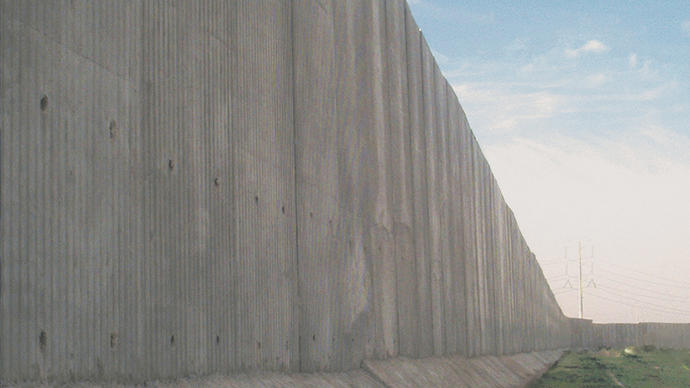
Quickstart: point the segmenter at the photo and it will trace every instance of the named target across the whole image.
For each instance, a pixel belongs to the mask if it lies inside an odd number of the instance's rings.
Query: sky
[[[583,244],[584,317],[599,322],[690,322],[690,1],[641,2],[411,0],[408,4],[446,78],[455,89],[473,130],[528,243],[538,259],[565,315],[578,317],[578,245]]]

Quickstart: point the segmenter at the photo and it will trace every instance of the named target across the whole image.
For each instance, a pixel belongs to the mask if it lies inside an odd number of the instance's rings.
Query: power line
[[[635,301],[649,305],[671,309],[690,313],[690,310],[686,310],[672,306],[670,307],[655,303],[637,299],[630,296],[626,290],[621,291],[621,290],[605,286],[601,286],[600,288],[607,292],[623,297],[628,298]],[[636,297],[649,298],[655,298],[657,297],[637,294],[632,295]]]
[[[562,260],[555,261],[539,262],[540,265],[545,266],[550,265],[563,264],[564,261],[561,259]]]
[[[605,287],[600,289],[603,291],[635,302],[648,306],[655,307],[660,309],[664,309],[678,313],[686,314],[690,315],[690,311],[686,310],[678,309],[657,304],[633,298],[628,295],[621,294],[608,288],[609,287]]]
[[[690,288],[690,283],[687,283],[680,280],[676,280],[663,277],[664,276],[654,275],[640,271],[638,271],[628,267],[623,267],[607,263],[599,263],[606,267],[612,268],[618,270],[622,268],[627,271],[636,273],[636,275],[624,275],[627,276],[643,276],[646,278],[650,278],[658,280],[663,282],[670,283],[674,283],[675,285],[687,288]]]
[[[624,267],[620,268],[615,267],[616,272],[606,268],[614,268],[611,264],[601,263],[606,267],[601,269],[606,275],[606,281],[630,288],[623,290],[619,287],[606,285],[600,286],[601,292],[618,297],[614,299],[594,293],[587,293],[601,299],[603,299],[636,308],[640,306],[666,314],[678,314],[690,317],[690,310],[657,304],[644,299],[653,299],[663,298],[675,305],[682,302],[687,302],[690,298],[653,289],[657,286],[681,288],[685,291],[690,290],[690,284],[679,281],[652,275]],[[583,249],[581,241],[578,245],[578,256],[576,260],[568,260],[567,256],[560,262],[566,266],[564,273],[546,279],[551,283],[567,280],[566,286],[559,289],[552,289],[553,295],[562,295],[577,290],[579,295],[579,317],[584,318],[584,283],[582,268],[583,261],[589,261],[593,260],[593,249],[591,257],[583,258]],[[578,275],[569,275],[568,266],[569,262],[576,262],[578,267]],[[570,279],[578,278],[578,287],[568,287]],[[554,265],[559,263],[555,260],[551,261],[547,260],[542,265]],[[593,285],[597,289],[597,285],[592,278],[586,286]],[[639,282],[652,288],[638,286]],[[639,275],[625,273],[626,271],[638,273]],[[593,262],[590,274],[594,274]],[[617,279],[628,280],[626,282]],[[625,270],[622,274],[621,269]],[[622,297],[624,300],[617,299]],[[636,298],[643,298],[642,300]]]
[[[567,288],[565,289],[560,289],[553,291],[554,295],[559,295],[574,291],[576,290],[573,288]]]
[[[574,276],[569,275],[565,274],[561,274],[563,275],[558,275],[553,277],[547,278],[545,278],[549,281],[556,281],[574,277]]]
[[[582,319],[584,318],[584,296],[583,291],[582,268],[582,243],[578,241],[578,246],[579,268],[579,318]]]
[[[635,290],[640,290],[652,293],[658,296],[662,296],[668,298],[673,299],[680,302],[688,302],[690,299],[688,296],[682,296],[671,294],[666,293],[654,290],[648,288],[640,287],[636,285],[632,285],[628,283],[609,278],[604,281],[608,281],[626,286],[631,288]],[[651,297],[653,296],[648,296]]]
[[[584,294],[583,289],[592,286],[596,287],[594,280],[590,278],[586,285],[584,283],[582,266],[583,262],[588,263],[591,261],[592,269],[590,275],[593,273],[593,264],[594,255],[592,246],[592,253],[590,257],[583,257],[583,246],[581,240],[578,244],[578,252],[577,259],[573,260],[569,260],[567,256],[567,247],[565,248],[564,257],[562,260],[546,260],[542,262],[542,265],[547,265],[564,264],[565,266],[563,274],[556,275],[545,279],[551,283],[562,281],[566,281],[565,285],[560,289],[553,290],[554,296],[563,294],[576,289],[578,290],[579,300],[579,317],[584,319]],[[568,269],[570,262],[576,262],[578,267],[577,275],[570,275]],[[576,278],[577,276],[578,282],[577,288],[573,287],[570,280]]]
[[[592,296],[619,304],[622,304],[631,307],[639,307],[639,305],[630,304],[630,303],[616,299],[612,299],[601,295],[595,294],[589,294]],[[677,315],[690,316],[690,313],[681,313],[665,311],[665,310],[650,306],[647,306],[647,308],[671,315]]]
[[[603,271],[612,275],[637,281],[660,286],[682,288],[687,290],[690,286],[683,286],[666,283],[662,283],[649,280],[638,277],[627,275],[622,274],[603,268],[602,269]]]
[[[685,288],[690,288],[690,283],[688,283],[681,281],[647,273],[627,267],[616,265],[610,264],[605,262],[601,262],[602,265],[617,269],[622,269],[642,275],[646,277],[657,278],[655,279],[670,283],[675,283],[680,286],[687,287]]]

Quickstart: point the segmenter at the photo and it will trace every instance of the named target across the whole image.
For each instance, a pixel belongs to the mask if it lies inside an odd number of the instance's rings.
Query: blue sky
[[[564,287],[575,273],[571,261],[567,273],[564,257],[575,258],[577,241],[582,240],[588,253],[587,284],[591,278],[598,287],[586,289],[585,316],[603,322],[626,321],[690,321],[690,1],[640,2],[481,1],[415,0],[408,3],[446,78],[454,87],[472,127],[527,240],[538,257],[566,315],[577,316],[577,293]]]

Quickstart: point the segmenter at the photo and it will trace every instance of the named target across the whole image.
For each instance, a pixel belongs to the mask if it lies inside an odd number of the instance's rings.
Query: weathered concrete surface
[[[349,371],[373,359],[516,354],[552,349],[650,343],[665,346],[690,346],[690,327],[682,324],[599,325],[564,317],[503,196],[453,90],[442,75],[404,0],[318,0],[0,1],[0,381],[90,380],[132,382],[221,373]]]
[[[521,387],[536,377],[540,376],[554,363],[561,357],[562,351],[555,351],[519,354],[508,356],[486,356],[474,358],[466,358],[458,356],[444,357],[436,357],[424,359],[410,359],[402,357],[384,361],[368,360],[364,361],[363,368],[389,387],[488,387]]]

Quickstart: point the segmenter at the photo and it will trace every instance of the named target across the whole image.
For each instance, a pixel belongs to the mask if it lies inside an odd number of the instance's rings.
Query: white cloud
[[[446,65],[450,63],[450,61],[449,57],[435,50],[431,49],[432,54],[434,58],[435,58],[439,65]]]
[[[489,62],[481,60],[462,62],[455,70],[445,71],[468,114],[473,127],[486,142],[490,137],[499,141],[502,135],[519,133],[523,134],[549,131],[555,123],[567,123],[562,129],[566,131],[576,131],[574,124],[587,119],[590,114],[607,114],[609,118],[618,117],[616,129],[597,123],[598,119],[593,122],[598,128],[588,125],[588,130],[608,131],[613,130],[627,131],[629,126],[653,110],[669,110],[671,105],[658,105],[680,90],[678,81],[670,79],[658,70],[662,66],[639,58],[634,52],[594,68],[583,68],[582,64],[563,58],[562,48],[554,48],[543,53],[527,58],[522,63],[509,60]],[[599,45],[584,45],[590,49]],[[655,105],[641,105],[644,101]],[[585,115],[578,118],[574,114]]]
[[[454,84],[453,87],[467,113],[473,128],[479,131],[480,136],[494,137],[517,132],[526,133],[558,129],[549,127],[546,121],[565,117],[572,125],[573,119],[568,117],[577,114],[606,113],[612,115],[624,112],[624,120],[634,123],[637,117],[644,116],[652,107],[646,110],[640,110],[635,106],[640,103],[648,103],[659,100],[673,93],[678,87],[675,82],[658,83],[645,87],[639,86],[626,90],[621,90],[613,77],[602,72],[571,79],[557,80],[550,83],[506,82],[471,82]]]
[[[690,36],[690,20],[685,20],[681,25],[682,30],[688,35]]]
[[[505,131],[513,129],[527,121],[538,119],[543,119],[551,117],[557,113],[562,105],[562,96],[546,91],[523,92],[511,90],[510,85],[469,84],[458,84],[453,87],[465,107],[469,106],[480,128],[496,131]]]
[[[652,69],[651,61],[647,60],[645,60],[640,70],[640,74],[645,77],[656,77],[658,74],[656,70]]]
[[[580,56],[581,54],[590,52],[593,53],[600,53],[610,50],[605,44],[600,41],[596,40],[590,40],[582,46],[576,49],[565,49],[566,56],[571,57],[571,58]]]
[[[518,52],[526,50],[528,46],[525,40],[520,38],[516,38],[509,45],[505,47],[505,50],[509,52]]]
[[[598,74],[593,74],[589,76],[587,76],[586,81],[588,87],[592,87],[592,88],[600,86],[606,82],[608,78],[605,74],[601,73],[596,73]]]

